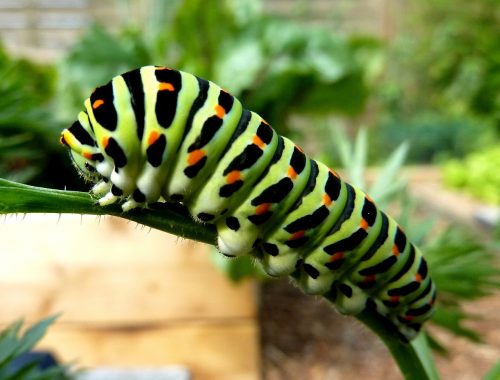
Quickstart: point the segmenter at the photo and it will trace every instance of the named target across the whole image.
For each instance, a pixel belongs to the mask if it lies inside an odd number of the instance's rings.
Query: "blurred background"
[[[92,89],[120,73],[146,64],[167,65],[211,80],[238,96],[245,107],[262,115],[277,130],[302,146],[311,156],[329,164],[391,212],[425,253],[440,292],[438,311],[429,330],[442,378],[480,379],[500,358],[499,297],[500,117],[500,8],[495,0],[423,0],[416,2],[401,0],[134,0],[0,0],[0,177],[29,184],[86,191],[89,187],[78,177],[58,139],[60,131],[72,123]],[[0,231],[3,244],[0,271],[0,297],[4,300],[0,320],[4,326],[19,316],[31,321],[58,312],[63,312],[44,344],[81,367],[182,365],[197,379],[398,379],[398,372],[382,345],[351,318],[340,317],[320,300],[303,296],[287,280],[271,281],[260,273],[249,259],[228,260],[212,254],[207,247],[148,232],[113,218],[79,220],[66,216],[47,220],[7,218]],[[151,252],[143,248],[146,240],[151,240]]]

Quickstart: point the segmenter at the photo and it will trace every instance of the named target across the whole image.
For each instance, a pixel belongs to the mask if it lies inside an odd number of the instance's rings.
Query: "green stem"
[[[358,320],[373,331],[384,343],[397,363],[403,375],[406,380],[439,380],[439,376],[436,369],[430,353],[425,334],[419,334],[410,344],[402,342],[397,336],[395,329],[380,315],[370,310],[367,309],[355,316]]]
[[[0,214],[23,213],[55,213],[60,214],[65,213],[99,215],[111,215],[121,217],[157,229],[189,239],[211,244],[216,243],[216,229],[211,225],[203,225],[195,223],[185,208],[177,204],[155,204],[150,209],[134,210],[124,213],[118,205],[102,207],[95,204],[95,200],[87,193],[52,189],[30,186],[9,181],[0,178]]]
[[[135,210],[125,213],[117,206],[102,207],[95,204],[95,200],[87,193],[49,189],[30,186],[0,179],[0,214],[31,213],[69,213],[99,215],[112,215],[124,218],[170,233],[186,238],[211,244],[216,243],[216,229],[211,225],[196,223],[190,216],[187,209],[179,205],[171,204],[156,204],[148,209]],[[386,320],[374,311],[367,309],[355,317],[361,322],[371,329],[385,343],[398,365],[406,380],[433,380],[438,379],[433,362],[422,347],[422,343],[417,339],[416,343],[408,344],[401,342],[393,327],[388,324]]]

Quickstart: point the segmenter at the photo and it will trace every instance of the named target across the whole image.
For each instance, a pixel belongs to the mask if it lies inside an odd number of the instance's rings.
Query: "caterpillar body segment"
[[[320,162],[311,159],[293,142],[279,135],[257,114],[243,108],[238,100],[215,84],[187,73],[162,67],[146,66],[118,76],[95,90],[84,103],[85,109],[72,126],[62,132],[61,142],[69,147],[74,164],[84,177],[95,184],[92,191],[99,197],[98,204],[105,205],[120,202],[125,211],[161,200],[183,203],[197,221],[214,224],[217,229],[219,251],[228,256],[252,254],[270,275],[277,276],[292,274],[296,281],[307,293],[327,295],[342,313],[355,314],[367,307],[373,308],[393,324],[404,339],[411,339],[432,314],[436,291],[421,253],[410,243],[397,223],[376,207],[373,201],[361,191],[342,181],[336,173]]]
[[[229,256],[248,254],[265,239],[267,234],[273,231],[279,224],[287,212],[298,200],[301,196],[309,178],[310,162],[302,152],[288,139],[280,136],[274,159],[265,173],[266,180],[259,181],[249,193],[241,205],[232,211],[231,215],[223,218],[216,222],[219,237],[218,244],[221,252]],[[246,231],[242,235],[240,231]]]
[[[200,220],[207,222],[217,219],[230,209],[234,210],[246,200],[250,191],[270,163],[278,144],[278,136],[270,126],[258,115],[250,111],[244,110],[237,129],[232,138],[218,164],[210,177],[206,182],[186,203],[193,215]]]

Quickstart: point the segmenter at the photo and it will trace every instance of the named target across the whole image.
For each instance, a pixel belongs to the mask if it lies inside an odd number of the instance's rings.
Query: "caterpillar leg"
[[[91,193],[99,197],[97,203],[101,206],[105,206],[113,204],[117,202],[121,198],[113,193],[112,184],[106,180],[102,180],[95,185],[91,188]]]
[[[255,232],[246,232],[244,236],[238,236],[234,234],[227,234],[222,237],[219,230],[219,234],[217,242],[217,246],[220,252],[224,255],[230,257],[239,256],[247,254],[251,251],[252,243],[254,241],[258,238],[258,234]]]
[[[126,212],[139,207],[143,206],[143,203],[139,203],[134,200],[135,199],[129,198],[128,200],[121,205],[123,211]]]
[[[114,195],[111,191],[106,194],[106,195],[102,197],[98,200],[98,204],[101,206],[106,206],[111,205],[117,202],[120,198],[121,197]]]
[[[91,190],[91,193],[98,196],[102,196],[109,192],[111,189],[111,185],[108,181],[102,180],[101,181],[94,185]]]
[[[264,252],[259,255],[261,264],[264,271],[271,276],[275,276],[275,277],[288,275],[292,273],[295,269],[298,261],[300,257],[297,251],[291,250],[281,250],[278,254],[274,254],[272,246],[269,246]]]
[[[335,304],[339,312],[343,314],[351,315],[355,315],[359,313],[366,307],[366,303],[368,298],[366,293],[360,288],[349,281],[344,280],[341,282],[335,282],[332,288],[336,295]]]

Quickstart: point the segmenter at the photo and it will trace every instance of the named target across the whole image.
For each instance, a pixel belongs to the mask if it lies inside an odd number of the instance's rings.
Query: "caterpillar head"
[[[82,177],[86,180],[94,183],[102,179],[102,175],[97,171],[96,167],[99,162],[103,161],[103,156],[98,150],[94,135],[89,126],[88,117],[85,112],[81,112],[79,116],[79,120],[75,121],[70,127],[62,131],[60,139],[61,143],[70,148],[70,156],[74,165]],[[84,120],[88,122],[82,122]]]

